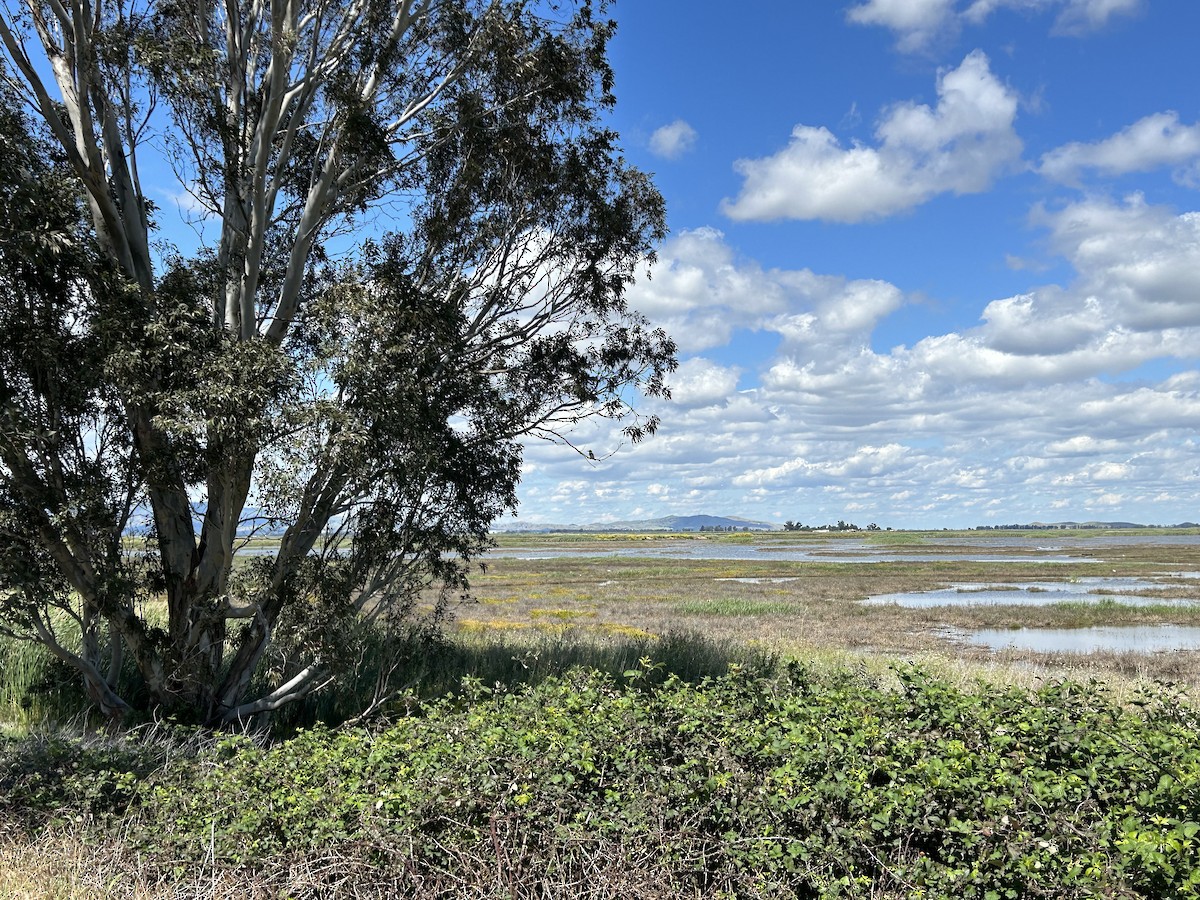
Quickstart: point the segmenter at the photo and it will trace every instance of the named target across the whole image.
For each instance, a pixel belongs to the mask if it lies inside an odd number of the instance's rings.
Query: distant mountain
[[[621,521],[606,523],[572,524],[535,524],[518,522],[494,526],[493,531],[500,533],[539,533],[562,532],[614,533],[631,532],[693,532],[703,530],[738,530],[764,531],[781,530],[781,525],[737,517],[702,515],[668,516],[654,519]]]

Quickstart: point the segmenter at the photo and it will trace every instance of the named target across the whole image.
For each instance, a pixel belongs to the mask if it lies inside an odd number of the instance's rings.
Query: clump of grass
[[[772,650],[729,639],[716,639],[693,632],[674,630],[658,636],[634,627],[613,623],[576,624],[554,620],[546,628],[500,620],[436,637],[421,633],[390,639],[378,634],[364,635],[366,647],[352,675],[302,702],[278,709],[270,725],[278,736],[320,723],[337,724],[356,718],[367,708],[380,715],[408,710],[412,704],[445,697],[459,692],[464,678],[509,689],[537,684],[579,667],[615,676],[637,667],[643,658],[655,663],[654,684],[672,675],[689,683],[721,675],[733,665],[769,672],[780,659]]]
[[[904,546],[919,545],[927,543],[930,536],[926,533],[901,531],[888,532],[871,532],[864,537],[867,541],[874,544],[889,545],[900,545]]]
[[[655,634],[633,626],[620,623],[608,622],[589,625],[587,630],[612,637],[633,638],[639,640],[653,640],[657,638]]]
[[[0,724],[20,733],[41,722],[67,719],[79,713],[86,706],[85,695],[78,676],[39,643],[0,637]]]

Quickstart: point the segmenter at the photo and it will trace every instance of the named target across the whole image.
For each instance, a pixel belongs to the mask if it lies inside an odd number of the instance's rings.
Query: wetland
[[[478,635],[661,635],[681,631],[761,646],[787,656],[853,658],[869,663],[912,659],[966,666],[985,675],[1000,669],[1078,677],[1125,677],[1200,684],[1200,530],[1145,529],[1133,531],[787,533],[594,535],[502,535],[473,584],[473,602],[459,609],[454,628]]]

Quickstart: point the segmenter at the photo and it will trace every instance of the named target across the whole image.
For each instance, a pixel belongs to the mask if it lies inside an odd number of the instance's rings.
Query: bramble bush
[[[203,864],[252,869],[281,858],[309,858],[334,848],[362,862],[366,878],[409,879],[408,884],[445,885],[442,896],[553,896],[605,870],[681,896],[862,897],[950,897],[983,900],[1035,897],[1200,897],[1200,740],[1195,707],[1166,686],[1125,707],[1110,701],[1100,685],[1057,682],[1035,691],[987,686],[962,691],[911,666],[896,670],[899,689],[854,672],[818,673],[796,663],[769,674],[733,667],[727,675],[692,683],[660,675],[649,659],[620,679],[582,669],[513,692],[468,679],[457,696],[426,703],[384,728],[313,729],[270,747],[243,737],[224,737],[196,756],[175,755],[130,789],[108,791],[110,819],[119,821],[130,851],[185,872]],[[95,828],[112,826],[93,803]],[[63,791],[63,802],[78,802],[74,788]],[[95,765],[76,777],[97,778]]]

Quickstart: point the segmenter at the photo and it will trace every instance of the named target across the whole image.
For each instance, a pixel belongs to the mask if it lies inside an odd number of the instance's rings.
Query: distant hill
[[[768,531],[781,530],[781,525],[737,517],[702,515],[668,516],[654,519],[582,524],[549,524],[513,523],[494,526],[493,530],[499,533],[539,533],[562,532],[614,533],[629,532],[690,532],[715,529],[722,530],[731,529],[735,530]]]

